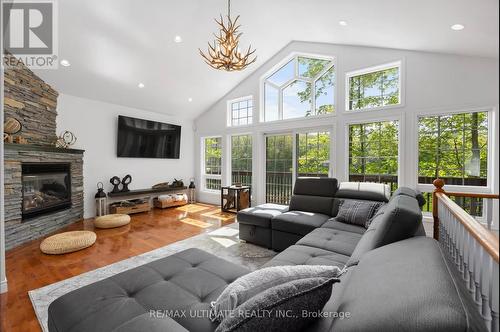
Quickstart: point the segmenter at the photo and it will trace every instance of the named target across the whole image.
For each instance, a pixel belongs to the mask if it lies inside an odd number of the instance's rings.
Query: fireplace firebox
[[[23,221],[41,215],[61,210],[70,208],[72,204],[71,199],[71,179],[70,164],[64,163],[22,163],[22,192],[23,196],[22,203],[22,217]]]

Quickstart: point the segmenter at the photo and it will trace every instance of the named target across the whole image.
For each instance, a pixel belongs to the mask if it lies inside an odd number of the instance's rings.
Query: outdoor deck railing
[[[499,194],[477,194],[454,192],[447,192],[443,190],[444,183],[443,179],[435,179],[434,184],[435,188],[433,197],[434,238],[438,240],[451,260],[456,266],[477,305],[489,331],[499,331],[499,240],[497,236],[457,205],[448,195],[452,195],[456,197],[470,197],[486,199],[499,199]]]

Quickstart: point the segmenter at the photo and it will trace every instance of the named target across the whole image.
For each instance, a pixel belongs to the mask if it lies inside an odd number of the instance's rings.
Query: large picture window
[[[231,178],[232,184],[239,183],[243,185],[252,185],[252,137],[249,135],[238,135],[231,137]]]
[[[401,80],[400,76],[401,68],[400,62],[371,68],[359,71],[353,72],[347,74],[347,93],[348,97],[346,105],[346,110],[357,110],[379,108],[388,106],[401,104]]]
[[[263,121],[271,121],[305,117],[324,114],[333,113],[335,108],[334,92],[335,80],[335,71],[334,64],[332,59],[319,58],[304,56],[295,56],[283,66],[265,78],[264,83],[264,114]]]
[[[221,144],[222,140],[221,137],[209,137],[203,139],[204,155],[204,165],[203,169],[204,173],[203,175],[204,187],[205,190],[220,190],[221,185],[222,163],[222,149]]]
[[[372,182],[385,183],[390,185],[392,191],[398,187],[398,121],[386,121],[379,122],[356,124],[350,125],[348,130],[349,140],[349,181],[358,182]]]
[[[453,114],[420,117],[418,122],[419,128],[419,152],[418,171],[419,183],[430,183],[438,177],[444,180],[447,185],[482,186],[487,186],[488,132],[488,112],[475,112],[471,113]]]
[[[284,134],[280,135],[266,136],[266,203],[288,204],[292,193],[293,173],[293,138],[292,134]]]
[[[298,133],[296,138],[297,140],[296,147],[297,145],[297,176],[324,177],[328,177],[329,173],[330,159],[330,132],[311,132],[309,133]]]

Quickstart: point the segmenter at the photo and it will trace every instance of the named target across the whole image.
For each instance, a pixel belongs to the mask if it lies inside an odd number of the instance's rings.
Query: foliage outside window
[[[384,68],[360,73],[355,73],[347,74],[348,84],[348,95],[347,110],[358,110],[385,107],[383,106],[397,105],[401,103],[400,96],[400,63],[389,65]]]
[[[266,140],[266,203],[288,204],[292,193],[293,167],[293,136],[290,134],[267,136]]]
[[[419,183],[431,183],[437,177],[444,179],[446,185],[487,186],[488,133],[488,112],[474,112],[472,113],[453,114],[419,117],[419,158],[418,169]]]
[[[221,137],[212,137],[208,138],[204,138],[204,168],[205,190],[220,190],[221,185],[222,163],[222,158]]]
[[[398,121],[386,121],[382,122],[376,122],[350,125],[348,130],[349,138],[349,181],[360,182],[372,182],[385,183],[390,185],[392,191],[396,189],[398,185]]]
[[[239,183],[243,185],[252,185],[252,137],[249,135],[238,135],[231,137],[231,178],[232,184]]]
[[[296,56],[286,64],[270,75],[264,81],[264,121],[271,121],[305,117],[317,115],[333,113],[335,108],[334,92],[335,80],[335,70],[333,60],[302,56]]]
[[[247,98],[242,98],[234,100],[228,102],[228,107],[229,117],[228,126],[236,126],[247,125],[252,124],[253,120],[253,100],[251,96]]]
[[[313,176],[326,177],[329,175],[330,155],[330,132],[313,132],[311,133],[301,133],[297,134],[297,176]]]

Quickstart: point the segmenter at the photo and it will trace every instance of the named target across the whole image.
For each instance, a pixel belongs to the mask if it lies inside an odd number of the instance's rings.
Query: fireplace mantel
[[[30,151],[52,152],[57,153],[79,154],[83,154],[86,150],[75,149],[63,148],[59,148],[54,146],[40,145],[26,144],[4,143],[4,149],[7,150]]]

